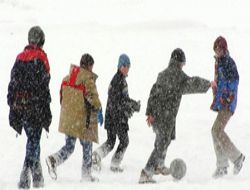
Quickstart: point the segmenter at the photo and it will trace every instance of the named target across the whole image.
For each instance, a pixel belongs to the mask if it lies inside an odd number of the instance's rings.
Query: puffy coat
[[[235,110],[237,105],[237,95],[239,80],[239,75],[237,69],[237,67],[233,59],[230,57],[228,52],[227,51],[226,55],[220,58],[216,58],[215,65],[215,80],[217,84],[217,88],[213,89],[214,97],[213,104],[212,102],[211,108],[212,110],[217,111],[224,109],[228,109],[230,112],[234,113]]]
[[[70,74],[66,76],[63,80],[61,87],[61,107],[59,127],[59,131],[65,134],[78,138],[85,140],[92,141],[98,143],[97,110],[101,109],[101,105],[99,97],[95,83],[97,77],[94,73],[87,70],[71,64],[70,70]]]
[[[170,59],[169,67],[159,73],[158,77],[156,82],[151,89],[146,111],[146,115],[151,115],[154,117],[153,130],[156,130],[167,135],[170,135],[171,139],[175,139],[175,132],[176,118],[179,108],[181,100],[183,94],[200,93],[206,93],[210,86],[210,82],[208,80],[197,77],[190,77],[184,73],[182,69],[179,67],[179,63],[174,60],[175,59]]]
[[[135,110],[131,109],[131,104],[135,103],[135,101],[129,97],[128,90],[128,86],[126,80],[126,76],[125,76],[118,70],[117,72],[112,79],[109,86],[108,93],[108,98],[106,107],[105,118],[105,129],[111,130],[114,132],[122,131],[126,131],[129,130],[128,120],[132,115],[134,111]]]
[[[15,63],[11,71],[11,78],[8,87],[8,92],[7,97],[8,105],[10,106],[9,119],[10,126],[14,128],[20,135],[22,131],[22,126],[23,120],[27,121],[31,127],[42,127],[49,131],[49,128],[52,118],[50,107],[51,98],[49,89],[50,75],[49,71],[50,69],[49,64],[46,53],[39,47],[33,45],[29,45],[25,47],[24,51],[17,56]]]

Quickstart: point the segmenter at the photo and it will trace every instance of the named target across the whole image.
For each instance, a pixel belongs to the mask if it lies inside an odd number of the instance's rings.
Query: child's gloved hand
[[[135,111],[139,112],[140,111],[141,103],[139,99],[136,103],[137,103],[135,107]]]
[[[130,102],[132,103],[132,109],[137,112],[141,111],[140,110],[141,105],[140,100],[138,101],[134,101]]]
[[[222,95],[220,99],[220,100],[223,105],[230,104],[232,101],[233,103],[234,97],[234,96],[233,92],[226,92],[222,93]]]
[[[100,125],[101,127],[103,123],[103,118],[102,109],[100,109],[97,113],[97,120]]]

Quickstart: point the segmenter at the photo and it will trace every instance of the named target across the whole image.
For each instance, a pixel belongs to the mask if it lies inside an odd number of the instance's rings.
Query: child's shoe
[[[113,172],[117,173],[121,173],[125,170],[119,166],[110,166],[110,170]]]
[[[213,175],[214,180],[215,179],[220,178],[226,175],[227,175],[227,167],[218,167],[215,171]]]
[[[48,172],[50,176],[53,180],[56,180],[57,179],[57,175],[56,168],[57,167],[55,158],[52,156],[50,156],[46,158],[46,163],[48,167]]]
[[[152,176],[147,175],[145,171],[144,172],[144,168],[141,172],[141,174],[139,180],[139,184],[152,183],[156,183],[156,182],[152,177]]]
[[[239,173],[243,165],[244,159],[245,161],[245,156],[242,154],[241,154],[238,159],[234,162],[234,170],[233,171],[234,175],[240,174]]]
[[[170,174],[170,172],[169,168],[168,168],[165,166],[161,167],[157,167],[154,172],[155,175],[157,175],[161,174],[165,176]]]

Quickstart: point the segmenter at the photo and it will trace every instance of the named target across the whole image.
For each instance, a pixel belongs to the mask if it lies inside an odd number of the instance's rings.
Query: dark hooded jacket
[[[120,132],[129,130],[128,120],[132,115],[134,111],[131,107],[131,104],[135,103],[135,101],[129,97],[128,90],[128,86],[126,80],[126,76],[125,76],[118,70],[111,81],[108,91],[108,98],[105,115],[105,129],[110,130],[114,132]]]
[[[171,136],[171,139],[175,139],[175,132],[176,118],[179,108],[181,100],[183,94],[202,93],[207,92],[210,86],[210,82],[208,80],[198,77],[190,77],[184,73],[180,66],[181,63],[178,62],[173,59],[170,59],[169,65],[166,69],[159,73],[158,77],[156,82],[151,89],[146,111],[146,115],[152,115],[154,119],[153,129],[161,132]]]
[[[14,128],[21,135],[23,125],[23,121],[26,121],[30,126],[44,128],[49,132],[49,126],[51,122],[52,118],[50,107],[51,98],[50,93],[49,87],[50,77],[49,69],[49,64],[46,53],[39,47],[34,45],[28,45],[23,52],[18,55],[11,71],[11,78],[8,87],[8,93],[7,97],[8,105],[10,106],[9,119],[10,126]]]

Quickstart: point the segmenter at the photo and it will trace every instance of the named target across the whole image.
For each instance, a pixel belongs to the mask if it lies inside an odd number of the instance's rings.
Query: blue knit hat
[[[122,66],[126,66],[130,67],[130,61],[129,57],[125,54],[121,54],[119,58],[118,64],[118,68],[119,70]]]

